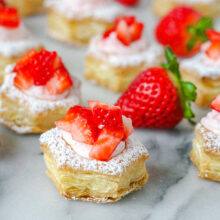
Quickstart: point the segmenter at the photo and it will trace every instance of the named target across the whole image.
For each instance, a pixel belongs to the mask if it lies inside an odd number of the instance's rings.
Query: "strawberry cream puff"
[[[6,3],[10,6],[16,7],[21,15],[24,16],[26,16],[36,14],[42,12],[44,7],[43,8],[43,4],[44,0],[5,0]]]
[[[163,49],[155,43],[149,43],[142,35],[144,27],[143,23],[138,22],[134,16],[125,16],[116,20],[114,27],[106,32],[101,36],[97,36],[91,41],[85,62],[85,77],[90,80],[95,81],[99,84],[115,92],[121,92],[125,91],[134,78],[142,71],[148,67],[153,66],[158,66],[162,63],[164,55],[163,54]]]
[[[80,103],[80,85],[78,80],[70,76],[61,59],[56,52],[51,52],[44,50],[38,52],[35,50],[31,50],[14,65],[8,65],[5,70],[6,74],[3,84],[0,90],[0,123],[8,127],[12,130],[18,133],[40,133],[48,130],[54,127],[54,121],[61,119],[67,112],[70,107]]]
[[[219,15],[220,11],[220,0],[154,0],[153,3],[153,9],[155,13],[159,16],[163,16],[170,12],[173,8],[180,6],[188,6],[193,8],[197,10],[203,14],[205,16],[209,16],[214,17]]]
[[[202,107],[208,107],[213,99],[220,93],[220,33],[210,29],[206,31],[208,38],[211,40],[205,43],[204,43],[201,49],[201,52],[193,57],[186,59],[181,60],[180,64],[181,70],[182,75],[184,80],[192,82],[196,85],[197,89],[197,97],[196,104]]]
[[[115,202],[127,194],[131,192],[139,189],[147,182],[148,176],[146,169],[145,161],[149,156],[145,147],[135,138],[131,135],[133,129],[131,120],[123,116],[119,107],[109,105],[95,101],[89,101],[89,108],[78,106],[72,107],[67,114],[62,120],[56,122],[56,128],[52,129],[41,135],[40,139],[41,147],[44,153],[44,158],[47,168],[47,174],[56,185],[61,195],[69,199],[95,202],[100,203],[108,203]]]
[[[197,126],[195,130],[196,136],[193,142],[193,149],[191,152],[190,156],[193,162],[198,168],[199,176],[202,178],[211,180],[216,181],[220,181],[220,95],[218,95],[216,99],[211,104],[212,111],[208,113],[206,117],[205,116]]]
[[[0,84],[2,83],[4,76],[4,71],[5,67],[9,64],[14,63],[20,58],[27,52],[33,48],[39,49],[43,47],[40,44],[25,27],[16,9],[15,8],[11,8],[3,7],[4,8],[0,8]]]
[[[77,46],[82,45],[87,45],[91,39],[93,37],[104,32],[106,30],[112,27],[115,19],[117,17],[121,14],[121,10],[120,6],[110,0],[50,0],[46,0],[45,5],[48,9],[48,27],[49,35],[54,38],[58,40],[72,44]]]

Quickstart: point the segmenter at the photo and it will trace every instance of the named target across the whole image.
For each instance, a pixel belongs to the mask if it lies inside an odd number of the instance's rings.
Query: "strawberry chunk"
[[[17,28],[20,24],[21,19],[18,13],[17,9],[9,7],[3,7],[1,8],[0,9],[0,26],[2,26],[8,28]]]
[[[133,6],[137,4],[140,0],[115,0],[118,2],[126,6]]]
[[[220,95],[218,95],[213,101],[211,104],[211,108],[216,111],[220,112]]]
[[[14,84],[18,89],[23,90],[28,90],[33,84],[33,80],[29,73],[26,71],[27,72],[23,71],[24,72],[20,71],[16,74],[16,75],[14,79]]]
[[[59,121],[55,121],[56,126],[66,131],[71,133],[73,140],[83,143],[93,145],[97,139],[98,131],[97,127],[95,125],[93,118],[93,114],[91,110],[87,108],[79,106],[77,106],[70,108],[70,109],[64,118]]]
[[[207,56],[212,59],[215,60],[216,60],[220,59],[220,41],[215,41],[217,40],[213,41],[212,41],[210,46],[206,51]]]
[[[122,113],[120,108],[116,106],[113,106],[109,105],[96,101],[89,101],[89,105],[93,112],[93,114],[94,120],[100,130],[101,129],[105,127],[123,127],[122,118]]]
[[[65,68],[61,68],[56,71],[51,79],[47,82],[46,87],[50,94],[53,95],[57,95],[61,94],[70,88],[73,84],[72,80],[69,74]]]
[[[134,131],[133,124],[132,126],[132,121],[131,119],[124,116],[122,117],[123,119],[124,133],[124,135],[123,140],[125,141]]]
[[[108,161],[114,151],[117,147],[121,141],[124,135],[124,131],[123,128],[105,128],[103,129],[102,129],[98,137],[98,138],[90,152],[89,156],[94,159],[102,161]]]
[[[104,39],[108,38],[111,34],[111,33],[115,32],[115,27],[112,28],[104,32],[103,36],[103,40]]]
[[[213,29],[208,29],[207,31],[206,29],[206,33],[207,37],[211,40],[209,41],[220,41],[220,33],[216,31]]]

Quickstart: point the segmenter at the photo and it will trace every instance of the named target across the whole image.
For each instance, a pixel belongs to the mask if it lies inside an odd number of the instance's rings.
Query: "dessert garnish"
[[[0,26],[2,26],[6,28],[12,28],[10,29],[16,28],[20,25],[21,19],[18,13],[17,9],[10,7],[0,7]],[[1,2],[0,4],[1,6]]]
[[[137,4],[140,0],[115,0],[118,2],[126,6],[133,6]]]
[[[177,59],[168,46],[165,51],[165,54],[167,62],[163,64],[163,68],[150,68],[139,74],[124,94],[117,101],[116,105],[121,107],[123,115],[132,119],[133,125],[136,127],[167,128],[175,127],[183,118],[187,118],[190,123],[194,124],[191,118],[194,118],[194,114],[191,109],[190,103],[196,100],[196,88],[191,82],[183,82],[181,77],[177,60]]]

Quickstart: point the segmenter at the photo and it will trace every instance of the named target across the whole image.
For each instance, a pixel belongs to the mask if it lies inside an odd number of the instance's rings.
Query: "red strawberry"
[[[131,119],[124,116],[121,118],[123,118],[124,132],[124,136],[123,140],[126,140],[134,131],[133,124],[132,126],[132,121]]]
[[[115,0],[118,2],[126,6],[132,6],[137,4],[140,0]]]
[[[7,28],[17,28],[19,26],[21,19],[18,13],[17,9],[9,7],[0,7],[0,26],[3,26]]]
[[[6,4],[5,0],[0,0],[0,7],[5,7],[6,5]]]
[[[23,90],[28,90],[33,84],[33,80],[30,74],[26,71],[19,71],[16,75],[14,79],[14,84],[18,89]]]
[[[155,34],[157,39],[161,44],[165,46],[169,45],[175,54],[181,57],[188,57],[193,55],[197,53],[200,49],[202,42],[207,41],[207,37],[205,31],[213,26],[213,21],[209,18],[202,18],[200,13],[191,8],[185,7],[178,7],[174,9],[160,21],[156,28]]]
[[[66,115],[62,120],[58,121],[55,122],[56,126],[66,131],[71,133],[73,139],[79,142],[92,145],[94,144],[97,138],[98,133],[98,129],[95,125],[93,118],[93,114],[91,110],[87,108],[79,106],[77,106],[70,108],[70,109]]]
[[[90,152],[89,156],[94,159],[103,161],[107,161],[110,157],[121,141],[124,136],[124,132],[123,128],[111,127],[113,128],[104,128],[101,130],[97,140],[94,145]]]
[[[208,29],[207,31],[206,29],[206,33],[207,37],[211,40],[209,41],[220,41],[220,33],[216,31],[213,29]]]
[[[163,65],[166,70],[162,68],[151,68],[138,75],[137,77],[123,95],[119,99],[116,104],[121,107],[123,115],[132,119],[133,125],[137,127],[171,128],[177,125],[184,117],[190,119],[195,117],[190,108],[190,101],[194,101],[196,97],[195,86],[191,83],[181,81],[181,77],[177,60],[170,49],[166,47],[166,56],[168,63]]]
[[[210,46],[206,51],[207,57],[208,55],[211,59],[215,60],[218,60],[220,57],[220,41],[212,41]]]
[[[112,32],[115,32],[115,27],[112,28],[108,30],[103,33],[103,39],[105,39],[109,37]]]
[[[211,106],[211,108],[216,111],[220,112],[220,95],[219,95],[212,101]]]
[[[117,37],[124,45],[128,46],[133,42],[138,40],[141,38],[144,27],[143,23],[136,22],[135,16],[134,18],[133,16],[127,17],[126,16],[116,20],[116,29]]]
[[[46,87],[51,95],[56,95],[61,94],[70,88],[73,84],[73,83],[69,74],[65,68],[61,68],[56,71],[51,79],[47,82]]]
[[[106,128],[113,127],[123,127],[122,117],[122,113],[120,108],[116,106],[112,106],[96,101],[89,101],[89,105],[93,112],[94,120],[98,127],[101,129],[105,127]]]

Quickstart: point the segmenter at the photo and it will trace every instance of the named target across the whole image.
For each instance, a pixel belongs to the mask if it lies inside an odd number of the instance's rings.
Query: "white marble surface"
[[[45,174],[45,166],[42,154],[39,146],[38,135],[28,135],[24,136],[15,134],[4,127],[0,127],[0,137],[3,143],[0,149],[0,220],[64,220],[68,219],[81,220],[87,219],[98,220],[110,220],[114,219],[119,220],[184,220],[220,220],[220,210],[219,200],[220,196],[220,184],[198,178],[196,169],[189,159],[189,152],[191,148],[191,141],[193,137],[193,130],[186,122],[182,122],[176,129],[165,131],[147,130],[137,130],[136,134],[144,144],[148,147],[150,154],[150,158],[147,162],[148,170],[150,174],[149,182],[144,186],[142,190],[129,195],[122,200],[114,204],[106,205],[88,203],[77,201],[68,201],[61,197],[54,185]],[[29,18],[25,21],[32,30],[47,46],[50,50],[57,50],[72,73],[83,81],[82,91],[84,104],[87,100],[94,99],[98,99],[112,103],[116,101],[118,95],[85,81],[83,77],[83,58],[85,53],[85,49],[76,49],[49,39],[46,35],[46,29],[45,16]],[[142,20],[147,22],[146,28],[148,29],[147,36],[152,36],[152,31],[156,20],[149,8],[147,0],[143,0],[142,5],[134,11]],[[198,114],[197,121],[207,111],[194,108]]]

